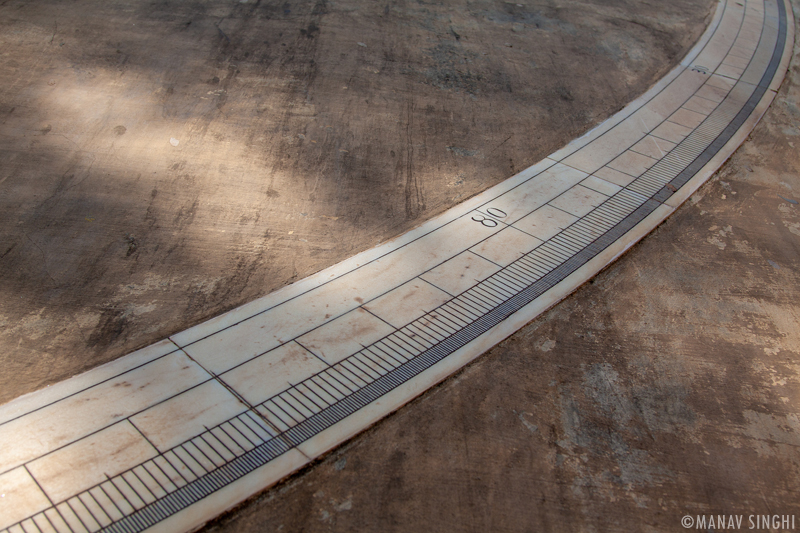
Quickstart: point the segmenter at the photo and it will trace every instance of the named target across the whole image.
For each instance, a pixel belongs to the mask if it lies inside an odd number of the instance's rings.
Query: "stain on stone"
[[[447,146],[447,150],[460,156],[468,157],[472,157],[476,156],[479,152],[478,150],[469,150],[469,149],[452,146]]]
[[[125,239],[128,245],[128,248],[126,253],[126,257],[130,256],[136,252],[138,247],[138,243],[136,239],[133,235],[126,235]]]
[[[0,255],[0,259],[4,258],[17,246],[18,242],[15,242],[10,246],[1,254]]]
[[[186,203],[181,207],[173,218],[173,224],[180,228],[184,228],[192,223],[196,215],[199,204],[199,199],[195,198],[190,203]]]
[[[306,29],[300,29],[301,34],[308,38],[314,38],[318,34],[320,30],[318,26],[313,22],[311,22]]]
[[[478,91],[480,82],[484,79],[482,74],[473,72],[470,66],[479,55],[475,52],[465,50],[452,43],[444,42],[428,50],[428,53],[435,63],[435,67],[426,70],[423,74],[426,82],[441,89],[460,91],[464,91],[471,94]]]
[[[118,339],[126,334],[130,323],[126,312],[121,309],[115,308],[106,308],[102,312],[97,325],[89,337],[87,342],[87,346],[93,348],[102,348],[118,341]]]
[[[563,100],[569,102],[574,101],[574,97],[568,87],[562,86],[557,86],[555,89],[555,93]]]
[[[517,412],[513,411],[520,421],[521,421],[523,425],[530,433],[535,434],[538,432],[538,426],[529,422],[526,418],[526,416],[531,416],[531,413]]]

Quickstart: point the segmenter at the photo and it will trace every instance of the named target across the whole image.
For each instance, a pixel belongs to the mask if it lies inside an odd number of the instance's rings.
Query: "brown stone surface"
[[[752,530],[749,515],[792,516],[800,528],[800,204],[800,55],[795,55],[787,80],[761,125],[719,173],[649,237],[571,296],[449,380],[289,480],[207,527],[206,532],[439,531],[683,531],[682,516],[741,516],[741,530]]]
[[[192,2],[6,0],[0,3],[0,360],[0,403],[120,356],[310,274],[402,232],[533,163],[620,108],[666,72],[698,38],[709,18],[712,1],[564,0],[505,2],[492,0],[384,1],[209,0]]]

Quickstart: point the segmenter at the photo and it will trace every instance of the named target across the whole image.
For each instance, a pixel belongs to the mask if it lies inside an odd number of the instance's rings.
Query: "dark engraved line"
[[[416,356],[421,350],[413,346],[410,341],[404,339],[405,335],[398,331],[372,346],[373,354],[375,350],[379,351],[397,362],[396,366]]]
[[[326,384],[334,391],[343,398],[348,394],[339,389],[333,381],[336,381],[340,386],[345,387],[333,378],[333,375],[326,378],[325,374],[321,373],[320,374],[311,379],[318,379]],[[322,388],[322,385],[317,385]]]

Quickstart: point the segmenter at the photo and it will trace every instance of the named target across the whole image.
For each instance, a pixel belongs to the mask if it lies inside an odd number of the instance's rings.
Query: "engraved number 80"
[[[494,218],[500,218],[505,218],[508,214],[503,211],[494,207],[486,209],[486,213],[493,218],[487,218],[480,214],[472,216],[472,220],[480,223],[486,227],[496,227],[498,223]]]

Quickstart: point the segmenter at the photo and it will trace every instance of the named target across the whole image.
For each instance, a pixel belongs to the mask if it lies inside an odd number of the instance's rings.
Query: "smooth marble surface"
[[[0,516],[0,529],[9,526],[50,506],[50,502],[29,473],[25,467],[18,467],[0,475]]]
[[[500,210],[507,215],[501,220],[507,224],[511,224],[529,213],[533,210],[572,187],[584,179],[588,174],[562,164],[557,164],[525,183],[492,201],[487,207]]]
[[[454,296],[459,294],[499,270],[500,266],[485,259],[472,252],[464,252],[421,275],[420,278],[445,291]]]
[[[534,236],[543,241],[546,241],[576,221],[578,217],[567,212],[552,206],[547,205],[538,209],[515,224],[516,227]]]
[[[692,132],[692,128],[687,127],[676,123],[675,122],[665,121],[652,132],[652,136],[666,140],[677,144],[687,137]]]
[[[245,363],[221,375],[221,379],[252,405],[260,403],[277,393],[327,368],[327,364],[297,343],[293,341]]]
[[[18,398],[0,407],[0,424],[4,424],[9,421],[22,415],[26,415],[87,389],[119,376],[130,370],[137,368],[163,356],[178,350],[177,346],[167,338],[159,342],[129,354],[124,357],[100,366],[84,373],[41,390]]]
[[[57,502],[91,487],[156,455],[158,451],[127,421],[122,421],[101,431],[48,454],[28,464],[28,469],[51,500]]]
[[[245,411],[247,406],[217,381],[211,380],[170,399],[154,406],[134,416],[130,420],[157,449],[162,452],[201,433],[206,429],[214,426]]]
[[[179,352],[174,352],[54,403],[0,426],[0,442],[15,442],[13,446],[0,446],[0,468],[5,470],[30,461],[46,453],[75,441],[93,432],[115,423],[149,406],[159,402],[208,379],[209,375],[185,355]]]
[[[648,135],[632,147],[631,150],[635,152],[657,160],[662,158],[672,150],[677,144],[654,135]]]
[[[363,309],[359,308],[328,323],[298,338],[297,342],[312,352],[328,364],[333,364],[358,351],[364,346],[372,343],[394,331],[390,325]]]
[[[579,184],[564,193],[550,202],[549,205],[567,212],[577,217],[583,217],[607,199],[609,196],[583,186]]]
[[[706,116],[700,113],[683,108],[681,108],[669,117],[670,121],[691,129],[694,129],[702,123]]]
[[[363,308],[396,328],[400,328],[449,300],[452,296],[419,278],[416,278],[365,304]],[[502,231],[490,238],[490,240],[503,232]]]
[[[473,253],[498,265],[503,267],[518,259],[541,244],[543,240],[530,235],[519,230],[514,227],[508,227],[470,249]]]
[[[617,184],[610,180],[599,177],[596,172],[594,175],[588,177],[579,184],[584,187],[603,194],[607,196],[612,196],[621,190],[625,186]]]
[[[638,176],[642,174],[658,161],[654,159],[631,150],[627,150],[611,161],[608,165],[609,167],[624,173],[634,176]]]

